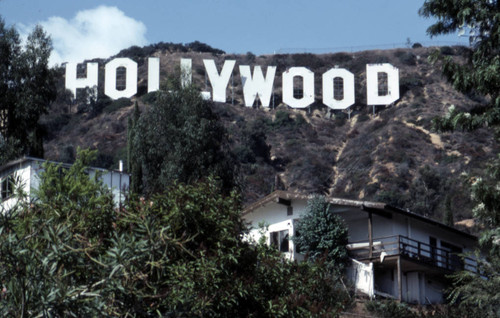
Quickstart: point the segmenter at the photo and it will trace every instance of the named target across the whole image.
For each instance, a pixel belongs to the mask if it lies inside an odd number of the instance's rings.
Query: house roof
[[[424,222],[438,227],[443,229],[472,239],[477,240],[477,237],[473,235],[460,230],[424,216],[396,207],[384,203],[368,201],[326,197],[326,199],[330,204],[347,206],[360,208],[362,210],[379,214],[398,214]],[[307,201],[314,196],[304,194],[278,190],[273,192],[265,197],[247,206],[242,213],[243,216],[250,213],[259,208],[271,202],[281,203],[293,200],[303,200]]]
[[[0,166],[0,174],[5,171],[12,168],[13,167],[19,166],[27,162],[34,161],[42,163],[44,162],[48,162],[54,164],[60,164],[64,167],[71,167],[71,164],[52,161],[44,159],[27,156],[23,156],[23,157],[13,160],[4,164],[4,165]],[[107,169],[94,167],[89,167],[90,169],[104,171],[108,171],[119,172],[121,171],[111,169]]]

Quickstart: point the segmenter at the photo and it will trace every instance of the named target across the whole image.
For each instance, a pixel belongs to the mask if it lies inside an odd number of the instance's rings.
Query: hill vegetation
[[[446,81],[439,68],[429,62],[429,57],[436,49],[458,62],[465,61],[472,52],[466,47],[415,48],[316,55],[310,54],[283,54],[256,56],[250,52],[245,55],[224,54],[215,49],[194,51],[183,46],[160,44],[142,48],[134,47],[123,51],[117,56],[127,56],[137,61],[139,65],[138,94],[131,99],[110,100],[105,97],[90,105],[83,99],[72,101],[64,90],[63,70],[60,70],[58,98],[42,121],[46,131],[45,148],[46,157],[53,160],[72,161],[77,146],[99,150],[96,165],[115,169],[119,159],[126,159],[127,120],[132,113],[135,101],[143,111],[155,102],[156,93],[147,93],[147,64],[144,59],[150,56],[161,57],[161,76],[177,73],[180,58],[191,58],[193,62],[193,83],[202,90],[210,90],[201,59],[213,59],[220,68],[224,60],[235,59],[238,65],[278,66],[270,109],[256,105],[245,108],[240,77],[236,70],[228,88],[228,103],[214,103],[213,109],[229,133],[231,149],[239,160],[244,202],[251,202],[277,189],[325,194],[339,197],[381,201],[441,220],[448,214],[448,221],[469,218],[471,202],[460,175],[464,172],[473,173],[482,171],[487,160],[497,152],[498,145],[489,130],[479,129],[473,134],[456,131],[436,134],[433,129],[433,118],[443,116],[451,105],[462,110],[468,110],[486,102],[474,93],[465,94],[455,91]],[[366,104],[366,67],[367,63],[390,63],[400,69],[400,99],[391,105],[375,108],[375,115]],[[320,74],[335,66],[343,67],[355,74],[356,103],[349,112],[331,111],[321,103]],[[292,110],[281,102],[281,73],[291,66],[306,66],[316,74],[316,102],[306,110]],[[100,61],[101,73],[105,61]]]

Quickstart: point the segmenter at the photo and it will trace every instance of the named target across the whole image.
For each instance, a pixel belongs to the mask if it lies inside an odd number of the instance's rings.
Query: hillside
[[[112,101],[104,99],[95,105],[87,105],[81,101],[70,103],[64,88],[63,69],[61,74],[58,100],[42,121],[46,130],[45,151],[46,159],[71,161],[78,146],[99,149],[99,161],[96,165],[116,168],[118,159],[126,160],[126,142],[127,120],[136,100],[144,112],[154,99],[154,94],[146,94],[147,64],[144,59],[150,56],[161,56],[161,75],[175,74],[181,57],[193,59],[193,83],[206,90],[205,76],[202,59],[214,59],[220,70],[224,60],[233,59],[237,61],[233,79],[234,89],[228,88],[228,103],[215,103],[214,107],[229,132],[233,150],[241,164],[244,202],[251,202],[278,188],[308,193],[317,192],[339,197],[381,201],[441,220],[446,210],[452,211],[455,221],[470,217],[470,204],[468,192],[463,185],[463,173],[479,174],[489,159],[496,155],[498,147],[492,132],[482,128],[473,134],[458,132],[438,134],[432,130],[432,119],[437,116],[443,116],[450,105],[465,109],[482,102],[480,98],[472,94],[467,96],[453,90],[441,75],[439,66],[429,64],[428,57],[437,48],[420,48],[317,55],[303,54],[256,56],[250,53],[243,55],[231,55],[218,52],[198,52],[182,47],[152,46],[145,48],[133,48],[121,52],[118,56],[129,56],[139,63],[139,93],[135,98]],[[370,106],[366,106],[366,67],[367,63],[390,63],[400,69],[400,99],[392,105],[376,108],[375,117]],[[248,65],[277,66],[273,97],[274,107],[244,107],[241,81],[237,67],[243,64]],[[321,103],[321,74],[336,65],[355,74],[356,100],[349,118],[347,112],[337,111],[333,112]],[[306,110],[294,110],[281,103],[281,74],[290,66],[306,66],[315,73],[316,91],[316,103]],[[441,51],[459,60],[464,59],[468,49],[460,47],[442,47]],[[100,61],[101,70],[106,61]]]

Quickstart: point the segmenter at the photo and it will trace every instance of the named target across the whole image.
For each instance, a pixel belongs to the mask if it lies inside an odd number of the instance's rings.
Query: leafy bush
[[[454,55],[455,53],[453,48],[448,46],[442,46],[444,47],[440,47],[440,53],[444,55]]]
[[[111,113],[125,107],[131,106],[132,105],[132,101],[128,98],[120,98],[118,99],[113,101],[108,105],[105,107],[104,108],[104,112],[109,113]]]
[[[1,316],[92,317],[151,317],[155,316],[176,317],[335,317],[349,302],[336,276],[332,276],[321,263],[293,263],[286,260],[275,250],[265,245],[251,245],[241,238],[247,232],[242,221],[238,196],[234,193],[224,197],[216,180],[210,178],[193,186],[177,184],[165,189],[165,194],[152,196],[148,201],[133,198],[120,210],[116,209],[108,189],[86,173],[86,164],[92,160],[92,153],[80,152],[74,165],[68,170],[49,164],[42,175],[38,199],[32,205],[21,203],[0,216],[0,278],[3,287],[0,310]]]
[[[348,115],[345,113],[341,111],[337,111],[334,116],[336,125],[341,126],[343,126],[346,122],[348,118]]]
[[[301,127],[308,124],[307,123],[307,122],[301,114],[296,114],[295,119],[291,117],[289,112],[281,110],[278,110],[275,115],[275,118],[271,126],[275,129],[296,129]]]
[[[350,62],[353,58],[351,54],[340,52],[342,53],[336,53],[331,56],[331,61],[335,63],[341,63],[339,64]]]
[[[423,47],[421,43],[416,42],[416,44],[415,42],[412,46],[412,49],[420,48]]]
[[[293,54],[292,57],[293,65],[306,67],[313,70],[314,69],[321,67],[323,65],[323,61],[316,55],[309,53],[303,53],[299,54]]]
[[[315,261],[324,257],[327,268],[334,272],[340,273],[346,266],[348,259],[346,246],[348,241],[348,233],[347,228],[343,220],[337,215],[330,212],[330,205],[326,200],[324,196],[315,196],[308,200],[306,210],[297,227],[297,235],[293,238],[298,250],[305,254],[309,260]]]
[[[403,53],[402,55],[398,56],[400,62],[405,65],[412,66],[416,65],[416,56],[412,53],[408,51]]]
[[[255,63],[256,58],[255,54],[251,53],[253,52],[250,52],[250,51],[246,53],[246,59],[247,63],[253,64],[254,63]]]
[[[148,93],[143,95],[141,98],[143,102],[144,103],[150,105],[156,102],[157,98],[157,92],[150,92]]]
[[[401,318],[418,318],[417,314],[412,311],[408,306],[402,303],[399,303],[395,301],[387,301],[383,302],[379,301],[370,301],[366,303],[366,309],[371,312],[377,315],[377,317],[386,318],[392,318],[396,317]]]
[[[49,132],[51,134],[47,137],[51,138],[55,137],[58,131],[59,131],[70,122],[71,116],[70,114],[65,114],[59,113],[52,116],[48,117],[45,118],[41,125],[43,126],[45,131]]]
[[[413,76],[403,76],[400,80],[400,89],[401,95],[403,95],[407,92],[417,88],[422,88],[423,86],[423,82],[419,77]]]
[[[222,50],[214,48],[207,44],[198,41],[194,41],[185,45],[186,48],[190,50],[195,52],[219,54],[224,54],[226,53]]]

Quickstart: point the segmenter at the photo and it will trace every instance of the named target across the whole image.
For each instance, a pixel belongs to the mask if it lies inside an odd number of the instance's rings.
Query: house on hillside
[[[371,297],[387,297],[410,303],[427,304],[444,303],[443,292],[448,286],[446,275],[462,269],[476,271],[477,264],[472,258],[461,259],[458,254],[473,251],[477,243],[477,237],[422,216],[382,203],[332,198],[327,198],[330,204],[330,211],[342,217],[347,225],[349,237],[347,247],[352,263],[348,270],[348,275],[357,291],[364,293]],[[282,191],[276,191],[247,207],[243,213],[243,218],[252,225],[250,236],[257,241],[262,235],[266,236],[268,244],[275,246],[291,260],[302,260],[304,256],[296,251],[292,238],[295,233],[296,226],[306,209],[307,202],[310,196]],[[258,229],[264,222],[268,228]]]
[[[46,160],[30,157],[25,157],[9,162],[0,167],[0,211],[11,208],[17,202],[14,196],[14,183],[20,184],[27,195],[29,199],[33,198],[33,190],[37,189],[40,181],[39,174],[43,169],[43,164]],[[108,170],[99,168],[94,168],[90,167],[88,170],[89,175],[93,177],[96,173],[100,173],[100,180],[111,189],[114,199],[116,205],[123,201],[129,187],[129,175],[121,171]],[[70,168],[70,164],[61,164],[62,169]],[[51,163],[58,164],[56,161]]]

